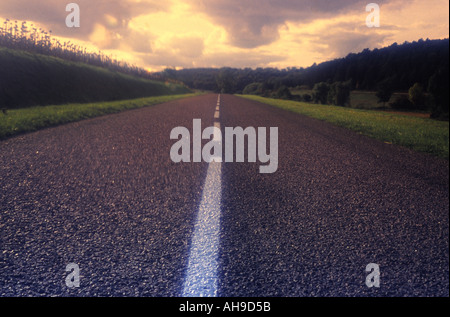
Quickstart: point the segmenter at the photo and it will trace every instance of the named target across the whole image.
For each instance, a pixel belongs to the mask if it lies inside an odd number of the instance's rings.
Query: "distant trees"
[[[414,110],[414,105],[410,100],[408,96],[404,94],[404,95],[397,96],[390,104],[390,106],[392,109],[399,110]]]
[[[400,45],[396,43],[386,48],[371,50],[367,49],[357,54],[351,53],[347,57],[326,62],[306,68],[289,68],[285,69],[267,68],[245,69],[226,68],[226,73],[233,77],[233,85],[226,85],[226,90],[231,87],[232,93],[242,93],[247,86],[254,83],[264,84],[263,94],[270,96],[272,92],[276,92],[283,85],[289,88],[306,85],[312,87],[319,83],[327,83],[344,82],[349,83],[351,90],[379,91],[379,86],[385,85],[385,80],[389,80],[389,87],[384,87],[383,92],[388,88],[392,92],[406,92],[416,83],[427,89],[430,78],[440,69],[448,67],[449,39],[443,40],[421,40],[412,43],[406,42]],[[176,71],[176,78],[192,88],[216,91],[222,91],[224,83],[220,78],[220,74],[224,69],[203,68],[201,69],[182,69]],[[385,104],[390,101],[387,95],[382,99]],[[162,77],[168,75],[163,73]],[[219,81],[216,80],[219,75]]]
[[[302,94],[301,99],[301,101],[307,102],[311,102],[312,100],[312,96],[309,94]]]
[[[449,40],[420,40],[412,43],[406,42],[400,45],[396,43],[386,48],[370,50],[366,49],[359,53],[352,53],[343,58],[332,60],[306,68],[294,68],[280,69],[272,68],[240,69],[227,67],[223,68],[174,69],[170,68],[158,73],[150,73],[143,69],[114,59],[102,53],[89,53],[85,49],[70,42],[62,42],[52,37],[51,31],[46,31],[24,22],[6,20],[0,27],[0,46],[47,54],[69,60],[78,61],[145,78],[175,82],[184,82],[189,88],[227,93],[245,93],[271,97],[315,102],[321,104],[333,104],[343,106],[348,104],[351,90],[376,91],[378,99],[386,106],[394,92],[409,92],[409,97],[394,100],[393,105],[400,108],[406,107],[413,108],[428,106],[432,108],[433,117],[448,117],[448,92]],[[300,96],[291,94],[290,88],[303,86],[314,87],[311,94]]]
[[[449,69],[447,64],[447,67],[444,67],[436,72],[430,79],[428,88],[428,92],[430,93],[432,108],[432,117],[438,119],[449,120]]]
[[[290,68],[286,69],[266,68],[249,69],[221,68],[183,69],[175,71],[176,74],[161,74],[162,78],[175,78],[191,88],[209,90],[219,92],[223,90],[232,93],[243,93],[256,94],[268,97],[276,97],[282,95],[282,85],[288,88],[307,86],[316,88],[310,96],[312,101],[322,104],[326,103],[343,105],[347,104],[348,89],[357,90],[376,91],[380,102],[387,106],[394,92],[400,92],[407,93],[409,89],[417,83],[423,87],[423,91],[427,98],[427,107],[436,102],[440,104],[434,111],[438,114],[445,107],[446,91],[440,87],[437,79],[432,85],[435,89],[434,95],[429,91],[431,76],[437,76],[438,70],[448,71],[449,40],[428,40],[406,43],[400,45],[396,43],[386,48],[371,50],[367,49],[357,54],[351,53],[347,57],[313,65],[307,68]],[[400,99],[396,98],[393,102],[394,106],[411,108],[412,103],[407,97]],[[295,100],[306,100],[303,96],[294,95],[289,98]],[[347,83],[346,90],[334,83]],[[413,101],[421,103],[419,98]],[[417,85],[412,92],[416,92]]]
[[[262,88],[262,84],[260,83],[251,83],[245,87],[242,93],[246,95],[261,95],[263,91]]]
[[[233,70],[230,68],[222,68],[216,76],[216,81],[219,92],[224,93],[234,93],[236,89],[235,80],[234,82],[233,74]]]
[[[422,109],[426,108],[427,98],[423,87],[420,83],[416,83],[409,89],[408,93],[409,97],[409,101],[414,105],[416,109]]]
[[[389,102],[394,92],[393,87],[392,81],[387,79],[379,83],[376,94],[376,98],[377,96],[379,103],[383,103],[383,107],[385,107],[387,102]]]
[[[333,105],[340,106],[347,106],[350,102],[350,94],[351,90],[350,86],[350,82],[336,82],[329,86],[330,87],[328,95],[328,103]]]
[[[330,85],[329,83],[322,82],[315,85],[312,92],[312,99],[315,103],[336,105],[337,106],[345,106],[349,104],[351,91],[349,82],[336,82]]]
[[[330,91],[330,86],[329,84],[325,82],[321,82],[314,85],[312,93],[312,98],[315,103],[326,104],[327,104],[328,100],[328,96]]]
[[[274,97],[280,99],[285,99],[287,100],[292,99],[292,95],[288,87],[284,85],[281,85],[275,92],[273,96]]]
[[[101,67],[127,74],[144,78],[156,80],[160,80],[161,76],[158,74],[151,73],[144,69],[110,57],[101,52],[93,53],[89,52],[84,48],[69,41],[64,42],[52,37],[52,31],[47,31],[41,28],[37,28],[32,24],[29,25],[27,21],[21,22],[7,19],[2,23],[0,23],[0,46],[13,49],[17,49],[35,53],[49,55],[67,60],[85,63],[95,66]]]

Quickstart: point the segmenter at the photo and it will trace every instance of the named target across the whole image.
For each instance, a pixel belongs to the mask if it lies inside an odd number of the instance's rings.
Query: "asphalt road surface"
[[[195,261],[204,263],[215,289],[214,295],[223,297],[250,296],[306,297],[321,296],[449,296],[449,162],[391,145],[385,144],[323,122],[229,95],[221,96],[217,115],[217,95],[210,94],[48,129],[0,142],[0,296],[131,296],[176,297],[185,295],[187,280]],[[272,174],[259,174],[260,163],[173,163],[169,155],[174,141],[169,138],[174,127],[187,127],[192,133],[193,119],[201,119],[203,129],[219,121],[222,132],[227,127],[279,127],[278,171]],[[66,265],[73,262],[79,266],[80,287],[68,287]],[[366,267],[370,262],[379,266],[379,287],[368,287]],[[207,205],[209,196],[214,196],[216,206],[205,208],[202,219],[199,206]],[[211,244],[200,245],[204,234],[214,235]],[[210,218],[220,220],[200,228]],[[215,232],[204,232],[217,224]]]

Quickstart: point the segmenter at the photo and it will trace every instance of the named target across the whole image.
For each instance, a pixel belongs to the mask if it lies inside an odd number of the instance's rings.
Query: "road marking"
[[[221,158],[213,158],[211,163],[209,163],[207,174],[203,190],[202,197],[198,212],[194,229],[194,234],[191,242],[189,259],[187,271],[185,278],[182,297],[218,297],[218,276],[217,278],[220,227],[222,186],[221,179],[222,167]],[[213,140],[221,143],[221,135],[214,134]],[[214,127],[220,128],[220,122],[215,122]]]
[[[220,109],[219,105],[216,107],[216,111],[219,111]]]
[[[222,141],[222,136],[220,132],[220,134],[216,133],[214,133],[213,137],[213,141],[215,141],[221,143]],[[214,127],[220,130],[221,128],[220,129],[220,124],[219,122],[215,122],[214,125]],[[221,157],[220,159],[222,159]]]
[[[214,119],[219,119],[220,117],[220,112],[218,111],[216,111],[214,115]]]

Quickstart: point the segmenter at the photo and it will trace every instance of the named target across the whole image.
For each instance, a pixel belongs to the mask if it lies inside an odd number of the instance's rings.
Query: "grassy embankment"
[[[411,116],[371,110],[355,109],[333,106],[327,106],[300,102],[272,99],[255,96],[240,96],[242,97],[257,101],[318,119],[323,120],[385,142],[399,145],[407,147],[417,151],[428,153],[441,158],[449,159],[449,123],[430,119]]]
[[[166,102],[173,100],[190,97],[197,94],[185,94],[179,95],[161,96],[119,101],[105,102],[82,104],[72,104],[37,107],[26,108],[9,110],[6,116],[0,112],[0,140],[20,134],[39,130],[45,128],[82,120],[123,111],[145,107]]]
[[[5,109],[6,115],[0,111],[0,139],[10,137],[21,133],[35,131],[39,129],[111,113],[152,105],[190,96],[192,92],[184,86],[139,78],[110,70],[81,63],[76,63],[53,57],[0,47],[0,109]]]
[[[69,103],[87,103],[122,100],[167,95],[191,93],[191,91],[183,86],[145,79],[78,62],[72,62],[49,56],[8,49],[0,47],[0,108],[14,109],[35,106],[59,105]]]

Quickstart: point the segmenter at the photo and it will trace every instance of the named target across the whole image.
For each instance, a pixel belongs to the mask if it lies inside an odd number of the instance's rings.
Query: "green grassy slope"
[[[137,99],[106,102],[75,104],[56,105],[32,107],[9,110],[6,115],[0,112],[0,140],[15,136],[21,134],[35,131],[49,127],[55,126],[86,119],[133,109],[142,108],[183,98],[189,98],[198,94],[180,94],[176,95],[151,97]]]
[[[15,50],[0,47],[0,107],[9,109],[56,104],[75,103],[82,103],[119,100],[186,93],[190,92],[187,88],[177,85],[167,85],[161,82],[153,81],[135,77],[81,63],[70,62],[57,58]]]
[[[382,141],[407,147],[417,151],[428,153],[449,160],[449,126],[448,122],[438,121],[429,119],[371,110],[354,109],[334,106],[328,106],[299,102],[265,98],[257,96],[253,96],[239,95],[242,97],[260,102],[325,121],[350,129],[365,135]]]

